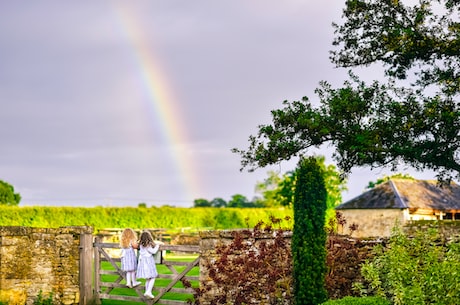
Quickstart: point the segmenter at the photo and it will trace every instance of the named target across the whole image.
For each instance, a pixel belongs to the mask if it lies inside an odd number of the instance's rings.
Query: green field
[[[177,255],[167,254],[165,259],[169,261],[182,262],[191,262],[198,256],[194,255]],[[162,299],[186,301],[194,297],[192,294],[187,294],[168,292],[162,298]],[[137,296],[135,289],[125,288],[116,288],[109,294],[131,296]],[[101,304],[108,305],[116,305],[137,304],[146,304],[142,302],[130,302],[124,301],[103,299]],[[157,278],[155,282],[155,286],[153,290],[155,296],[158,292],[155,287],[165,287],[170,283],[170,279]],[[159,274],[173,274],[166,266],[158,264],[157,269]],[[116,275],[102,275],[101,279],[105,282],[113,282],[119,277]],[[199,276],[199,266],[193,268],[186,276]],[[114,267],[108,262],[102,262],[102,269],[107,270],[114,270]],[[185,266],[177,266],[175,268],[179,273],[185,269]],[[199,283],[198,281],[191,281],[192,285],[194,288],[198,287]],[[179,282],[173,287],[178,288],[183,288],[183,284]],[[142,283],[141,287],[144,288],[144,280],[140,279]],[[122,283],[126,283],[123,280]]]

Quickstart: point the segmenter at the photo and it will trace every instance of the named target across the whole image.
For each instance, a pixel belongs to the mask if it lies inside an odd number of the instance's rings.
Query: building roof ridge
[[[399,191],[398,190],[396,184],[391,180],[393,179],[389,179],[388,181],[396,196],[396,200],[399,201],[399,206],[402,208],[407,208],[409,207],[406,202],[405,202],[401,196]]]

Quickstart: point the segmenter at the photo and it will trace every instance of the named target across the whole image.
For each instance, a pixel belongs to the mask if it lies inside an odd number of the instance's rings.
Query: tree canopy
[[[286,172],[280,176],[276,171],[268,171],[268,178],[256,185],[256,190],[263,196],[257,201],[260,201],[264,207],[293,206],[295,189],[298,172],[298,166],[295,170]],[[315,158],[323,173],[326,189],[328,194],[327,201],[327,205],[328,209],[334,209],[334,207],[342,202],[342,191],[346,190],[346,181],[340,178],[340,173],[333,164],[326,165],[324,156],[316,156]]]
[[[460,115],[458,98],[460,87],[460,25],[457,15],[460,2],[448,0],[429,1],[423,0],[412,6],[403,1],[393,0],[348,0],[343,11],[343,24],[334,23],[335,33],[333,44],[337,49],[331,51],[331,61],[339,67],[351,69],[368,67],[372,64],[383,65],[385,82],[374,80],[369,84],[359,78],[355,71],[350,70],[349,77],[340,88],[334,88],[326,81],[321,81],[315,92],[319,100],[313,104],[307,96],[298,101],[283,101],[284,108],[272,111],[272,123],[259,126],[258,134],[249,136],[249,147],[245,150],[234,148],[233,152],[240,154],[242,169],[252,170],[308,153],[314,148],[327,144],[334,148],[333,157],[339,167],[346,175],[354,167],[364,166],[377,167],[390,165],[394,170],[402,162],[419,170],[428,169],[436,171],[440,180],[449,180],[454,176],[460,178]]]
[[[14,206],[18,205],[21,199],[21,195],[19,193],[15,193],[14,191],[14,187],[10,184],[1,180],[0,181],[0,205],[5,205]]]

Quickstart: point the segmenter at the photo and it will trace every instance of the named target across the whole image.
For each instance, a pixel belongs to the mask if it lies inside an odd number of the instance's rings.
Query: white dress
[[[121,269],[124,271],[135,271],[137,267],[137,257],[135,251],[131,245],[127,248],[123,248],[121,254]]]
[[[148,246],[150,247],[144,247],[140,244],[139,259],[137,270],[137,278],[143,278],[145,279],[156,278],[158,275],[154,259],[153,254],[157,253],[159,249],[159,244],[154,247]]]

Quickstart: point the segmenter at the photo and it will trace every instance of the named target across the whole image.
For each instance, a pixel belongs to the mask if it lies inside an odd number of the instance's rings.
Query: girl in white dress
[[[144,296],[150,298],[154,298],[152,291],[156,277],[158,277],[158,274],[153,254],[157,253],[159,249],[159,244],[155,244],[155,243],[151,234],[149,231],[143,231],[140,236],[139,247],[140,247],[139,256],[139,260],[137,268],[137,277],[146,279],[145,286],[145,291]]]
[[[120,241],[120,245],[122,249],[121,254],[121,269],[126,272],[126,283],[129,288],[138,286],[142,282],[138,282],[136,278],[137,261],[137,257],[134,249],[138,249],[137,239],[137,235],[131,228],[127,228],[123,230]]]

